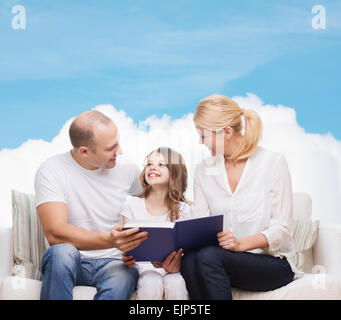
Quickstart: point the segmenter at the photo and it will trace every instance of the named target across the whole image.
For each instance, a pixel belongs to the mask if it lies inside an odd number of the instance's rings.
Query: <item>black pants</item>
[[[288,262],[285,258],[281,258],[268,255],[245,252],[235,252],[221,248],[220,246],[209,246],[196,251],[192,251],[183,255],[181,266],[181,273],[186,283],[190,298],[194,300],[232,300],[231,286],[250,291],[266,291],[275,289],[283,286],[293,281],[294,275]]]

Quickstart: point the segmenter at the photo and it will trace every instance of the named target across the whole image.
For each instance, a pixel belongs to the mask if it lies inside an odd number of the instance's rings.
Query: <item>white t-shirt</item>
[[[283,155],[258,147],[256,152],[248,159],[239,182],[233,194],[229,184],[223,156],[206,159],[196,167],[194,178],[194,201],[192,207],[193,216],[202,216],[224,214],[224,229],[230,229],[236,237],[243,237],[260,233],[265,234],[270,248],[250,250],[250,252],[268,254],[275,256],[286,257],[296,275],[301,273],[295,266],[294,259],[296,255],[293,238],[293,215],[291,178],[287,164]]]
[[[154,216],[150,214],[147,210],[145,200],[144,198],[136,197],[129,197],[126,201],[122,209],[121,214],[126,217],[130,220],[149,221],[157,222],[170,221],[168,212],[161,216]],[[140,273],[149,270],[153,270],[159,273],[164,276],[167,272],[161,268],[156,268],[149,262],[137,262],[136,265]],[[179,220],[185,220],[191,218],[191,208],[188,204],[184,202],[180,202],[179,215]]]
[[[121,224],[121,219],[120,212],[125,201],[128,195],[135,195],[142,192],[142,187],[139,181],[140,171],[136,165],[123,162],[118,159],[116,166],[111,169],[104,169],[88,170],[79,165],[73,158],[70,151],[52,157],[42,164],[36,173],[35,180],[36,206],[48,202],[62,202],[66,204],[68,211],[68,222],[73,225],[92,231],[103,232],[111,231],[115,224]],[[115,248],[109,249],[80,251],[82,257],[89,258],[116,258],[121,259],[122,255],[121,251]]]

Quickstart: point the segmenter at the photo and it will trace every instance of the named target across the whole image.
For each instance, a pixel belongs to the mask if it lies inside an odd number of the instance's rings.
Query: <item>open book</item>
[[[213,245],[218,245],[217,233],[223,230],[223,215],[218,215],[212,216],[177,221],[173,222],[131,221],[125,224],[123,229],[138,227],[140,231],[148,231],[148,239],[144,241],[136,248],[126,253],[126,255],[133,255],[136,261],[145,261],[162,262],[172,251],[176,251],[180,248],[183,248],[184,253],[194,249],[199,249],[206,246]]]

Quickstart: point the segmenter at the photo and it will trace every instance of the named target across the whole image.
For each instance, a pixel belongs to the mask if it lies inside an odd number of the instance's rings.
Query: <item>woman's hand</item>
[[[239,252],[244,251],[242,247],[240,239],[236,238],[231,231],[227,230],[223,230],[217,234],[219,244],[222,248],[227,249],[233,251]]]
[[[135,266],[136,264],[134,257],[132,255],[128,256],[127,257],[125,253],[122,253],[122,259],[125,265],[129,268],[131,268]]]
[[[162,268],[169,273],[176,273],[180,271],[181,258],[182,256],[183,249],[180,248],[177,252],[174,251],[170,254],[168,256],[163,262],[152,262],[153,266],[157,268]]]

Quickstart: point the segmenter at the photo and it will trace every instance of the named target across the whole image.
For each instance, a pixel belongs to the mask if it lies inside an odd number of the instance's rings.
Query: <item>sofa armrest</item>
[[[321,265],[320,272],[325,272],[336,276],[341,278],[341,225],[320,225],[318,235],[314,247],[314,265]]]
[[[13,264],[14,263],[13,258],[13,249],[12,232],[12,228],[8,227],[9,228],[0,227],[0,284],[4,278],[10,275]]]

